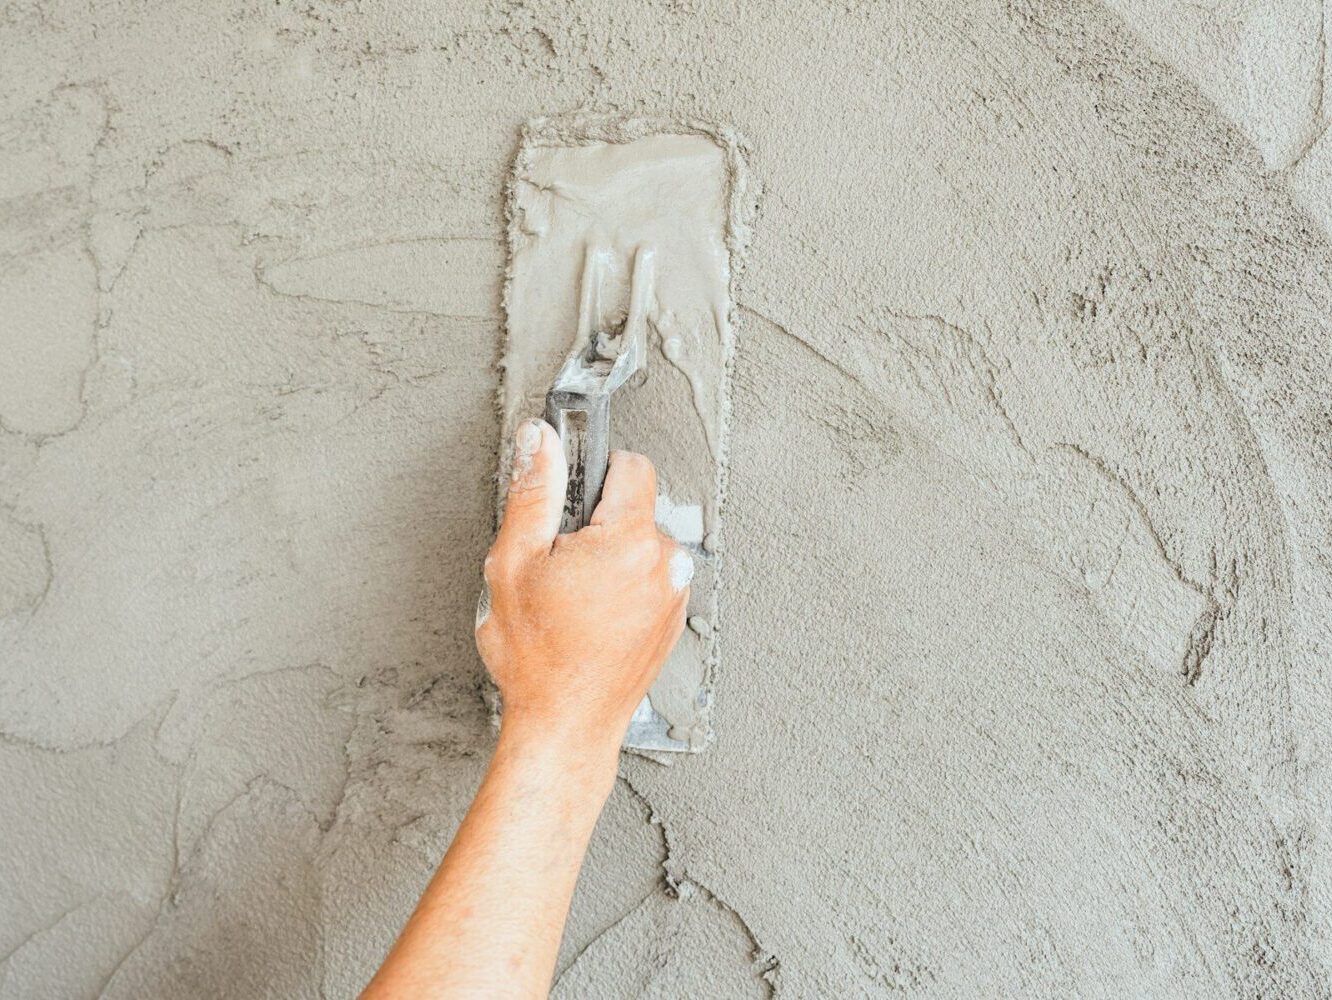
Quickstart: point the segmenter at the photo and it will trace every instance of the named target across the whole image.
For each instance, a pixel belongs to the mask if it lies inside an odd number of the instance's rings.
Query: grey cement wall
[[[1326,997],[1332,994],[1329,635],[1332,589],[1329,336],[1332,165],[1327,32],[1319,2],[697,3],[19,3],[0,13],[0,997],[350,997],[369,975],[451,837],[492,746],[469,627],[492,517],[505,175],[526,117],[575,109],[701,116],[739,127],[761,192],[749,268],[740,287],[717,745],[671,769],[630,758],[598,831],[569,924],[560,996]]]

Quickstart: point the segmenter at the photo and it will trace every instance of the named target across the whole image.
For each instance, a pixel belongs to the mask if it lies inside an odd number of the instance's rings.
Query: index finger
[[[611,453],[602,495],[593,513],[590,523],[594,525],[644,525],[651,526],[655,525],[656,481],[655,468],[650,460],[641,454],[618,450]]]

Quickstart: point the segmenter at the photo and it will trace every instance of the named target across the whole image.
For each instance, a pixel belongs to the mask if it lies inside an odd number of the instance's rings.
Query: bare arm
[[[648,459],[628,453],[613,453],[602,500],[589,526],[571,535],[557,535],[567,472],[554,430],[533,420],[520,427],[504,523],[485,564],[492,609],[476,631],[479,649],[502,694],[504,710],[498,745],[483,783],[443,862],[382,968],[363,993],[362,1000],[406,999],[422,997],[540,997],[548,990],[571,896],[593,827],[615,780],[619,747],[631,716],[682,631],[687,591],[671,588],[669,563],[678,548],[654,527],[655,474]]]

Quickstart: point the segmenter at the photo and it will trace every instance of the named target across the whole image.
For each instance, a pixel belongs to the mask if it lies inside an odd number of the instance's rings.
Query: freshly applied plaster
[[[1328,434],[1331,146],[1314,101],[1318,26],[1303,4],[1012,2],[524,2],[249,5],[51,2],[0,13],[0,635],[0,997],[354,997],[436,866],[478,782],[493,741],[471,636],[478,571],[493,526],[507,178],[522,121],[556,111],[730,122],[747,138],[753,240],[738,287],[713,746],[668,768],[626,757],[582,874],[559,964],[558,995],[1327,997],[1332,991],[1331,741],[1332,441]],[[1247,88],[1261,52],[1277,72]]]
[[[510,260],[505,291],[507,337],[502,361],[501,432],[506,440],[530,414],[544,412],[544,397],[571,351],[583,349],[594,335],[618,351],[631,335],[641,339],[642,366],[611,400],[611,445],[652,455],[662,496],[657,503],[657,523],[684,547],[671,564],[671,583],[681,590],[692,578],[688,615],[707,627],[686,629],[634,719],[626,745],[649,750],[700,750],[709,740],[708,680],[715,670],[721,528],[719,510],[724,487],[727,390],[732,343],[731,310],[732,255],[739,256],[746,233],[745,182],[736,140],[730,131],[680,122],[582,116],[534,121],[525,128],[511,181],[509,211]],[[671,492],[691,501],[683,506],[670,499]],[[698,529],[688,511],[702,515]]]

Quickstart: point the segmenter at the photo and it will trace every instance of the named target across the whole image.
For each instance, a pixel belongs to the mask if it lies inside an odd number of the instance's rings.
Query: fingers
[[[503,561],[526,554],[549,550],[558,533],[565,500],[568,470],[558,436],[550,424],[534,419],[521,423],[515,436],[512,476],[502,521],[492,554],[496,560]]]
[[[609,465],[600,500],[589,522],[594,525],[619,525],[639,527],[655,527],[656,483],[655,468],[649,459],[640,454],[624,451],[613,451],[609,457]]]

